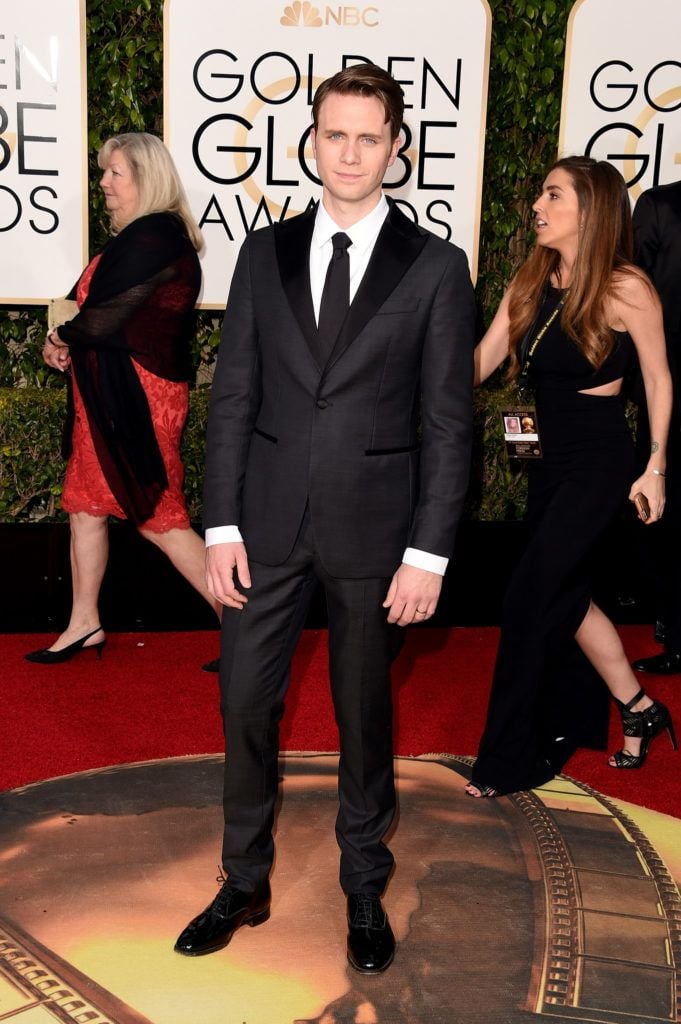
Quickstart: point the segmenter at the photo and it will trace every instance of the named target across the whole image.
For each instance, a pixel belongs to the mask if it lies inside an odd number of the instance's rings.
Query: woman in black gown
[[[490,797],[537,786],[551,779],[579,745],[603,745],[607,734],[607,689],[616,701],[622,715],[625,743],[608,763],[617,768],[641,767],[652,739],[665,728],[676,746],[669,712],[640,689],[613,625],[591,599],[590,567],[596,548],[625,499],[644,494],[649,506],[647,523],[658,521],[664,509],[665,448],[672,401],[659,300],[645,275],[633,266],[630,206],[624,179],[610,164],[579,156],[560,160],[549,173],[534,208],[537,247],[512,282],[489,329],[476,351],[476,383],[482,382],[510,355],[509,378],[518,378],[535,403],[542,457],[528,461],[528,543],[511,579],[504,602],[501,635],[487,720],[468,792],[473,797]],[[621,389],[626,370],[637,354],[642,369],[650,418],[651,454],[643,475],[635,480],[633,443],[626,424]]]

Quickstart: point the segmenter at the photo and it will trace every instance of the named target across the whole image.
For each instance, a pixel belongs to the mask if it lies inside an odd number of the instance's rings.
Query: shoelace
[[[384,923],[384,917],[381,911],[378,897],[361,894],[357,894],[354,898],[354,912],[353,917],[350,923],[353,927],[360,928],[382,928]]]
[[[229,906],[233,890],[226,885],[227,880],[225,877],[221,868],[219,868],[216,878],[216,882],[221,886],[221,890],[218,894],[213,904],[213,912],[224,915]]]

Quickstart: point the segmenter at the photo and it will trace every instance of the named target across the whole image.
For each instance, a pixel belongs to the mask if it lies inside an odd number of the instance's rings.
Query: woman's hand
[[[47,365],[56,370],[63,373],[70,367],[70,360],[69,347],[59,339],[58,331],[54,330],[48,333],[43,347],[42,354],[43,358]]]
[[[644,494],[648,501],[650,509],[650,516],[644,522],[648,524],[658,521],[662,516],[665,505],[665,480],[664,476],[649,469],[644,472],[632,485],[629,495],[629,500],[633,501],[635,495],[640,493]]]

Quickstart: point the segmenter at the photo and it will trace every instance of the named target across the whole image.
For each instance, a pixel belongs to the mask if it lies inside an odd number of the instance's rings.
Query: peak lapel
[[[303,214],[285,221],[276,223],[274,227],[275,251],[282,285],[287,296],[289,303],[312,353],[316,353],[317,330],[311,293],[309,271],[309,251],[315,222],[316,206]]]
[[[412,264],[420,254],[428,239],[428,233],[421,230],[406,217],[394,203],[390,201],[390,211],[381,229],[366,271],[351,306],[328,362],[328,367],[338,360],[388,297],[393,292]]]

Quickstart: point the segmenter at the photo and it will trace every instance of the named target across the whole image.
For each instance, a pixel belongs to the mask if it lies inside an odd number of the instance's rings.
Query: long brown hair
[[[614,293],[616,286],[613,276],[616,271],[633,271],[633,236],[630,203],[624,178],[610,163],[583,156],[561,158],[551,170],[563,169],[570,177],[578,199],[580,222],[578,249],[568,294],[561,313],[561,325],[595,369],[599,368],[613,350],[614,338],[606,317],[606,300]],[[558,251],[537,245],[514,279],[509,304],[509,348],[511,357],[508,378],[516,377],[520,371],[519,348],[523,338],[535,319],[551,275],[559,276],[560,255]]]

